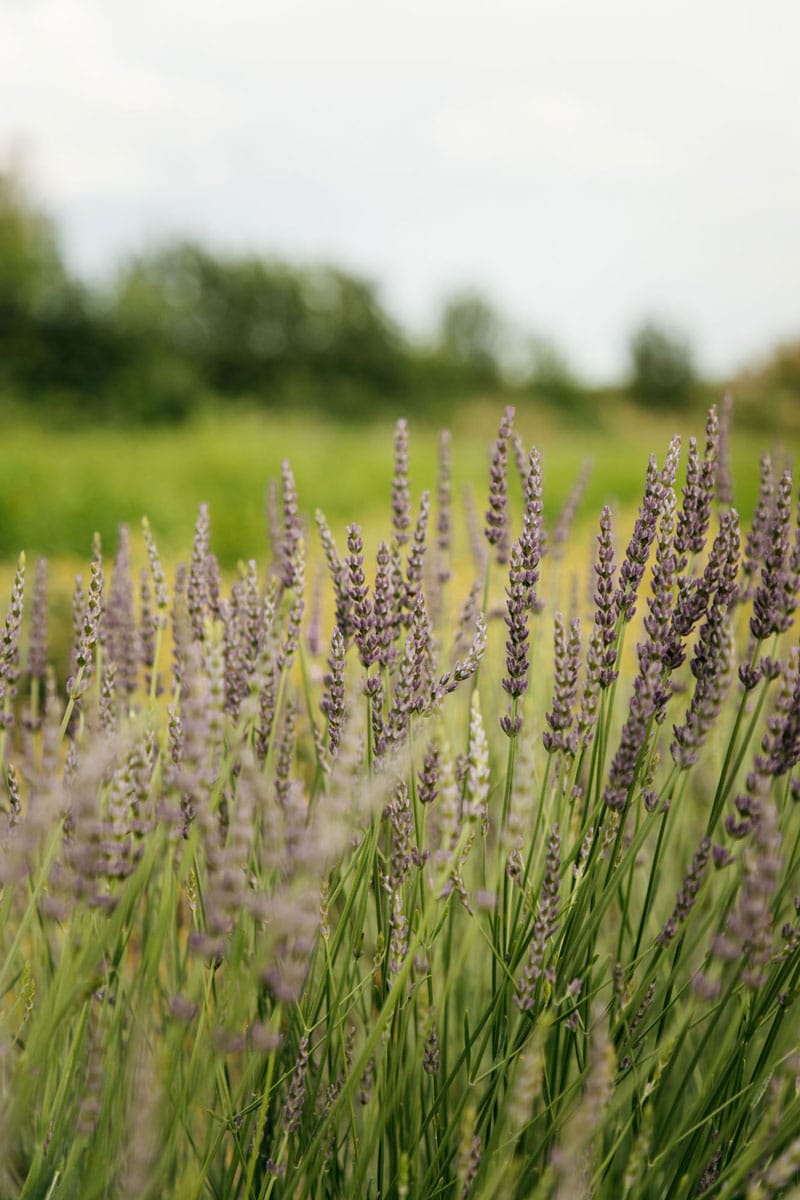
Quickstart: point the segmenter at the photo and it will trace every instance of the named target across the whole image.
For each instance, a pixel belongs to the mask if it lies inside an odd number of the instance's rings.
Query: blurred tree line
[[[434,336],[425,343],[410,340],[383,308],[373,283],[331,266],[302,267],[254,256],[222,256],[192,242],[173,244],[130,259],[106,288],[90,287],[72,277],[63,262],[53,221],[35,207],[14,175],[0,172],[0,391],[28,406],[47,406],[48,413],[125,421],[182,419],[205,398],[245,398],[269,405],[314,404],[340,415],[362,415],[365,406],[429,410],[476,393],[526,390],[585,416],[605,398],[579,382],[551,342],[514,330],[482,295],[467,290],[446,301]],[[696,384],[690,345],[657,325],[644,325],[631,339],[629,392],[650,405],[673,405],[690,399]]]

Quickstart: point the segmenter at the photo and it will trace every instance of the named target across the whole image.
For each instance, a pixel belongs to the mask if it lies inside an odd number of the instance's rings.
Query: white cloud
[[[225,243],[293,254],[333,256],[384,280],[387,299],[416,324],[431,310],[431,297],[455,282],[482,283],[520,319],[558,337],[586,369],[613,370],[629,323],[645,308],[683,318],[700,332],[707,361],[724,367],[800,322],[796,297],[800,252],[795,230],[800,200],[800,127],[795,120],[800,9],[792,0],[606,0],[404,0],[137,0],[0,0],[0,149],[21,143],[29,148],[33,179],[60,220],[74,261],[96,271],[147,236],[185,230]]]

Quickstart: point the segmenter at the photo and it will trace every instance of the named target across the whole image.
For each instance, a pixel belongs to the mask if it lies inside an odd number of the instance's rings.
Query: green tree
[[[691,345],[686,335],[649,320],[635,330],[630,339],[629,346],[630,367],[629,388],[636,399],[643,403],[662,407],[685,403],[690,399],[696,378]]]
[[[494,382],[501,377],[501,364],[507,330],[503,316],[476,290],[468,290],[454,295],[447,300],[443,309],[439,326],[439,344],[441,352],[463,370],[483,381]]]

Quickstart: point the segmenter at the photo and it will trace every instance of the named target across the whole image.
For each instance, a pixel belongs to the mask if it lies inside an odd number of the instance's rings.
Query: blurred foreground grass
[[[259,413],[234,409],[228,413],[204,414],[180,427],[64,431],[17,419],[6,425],[4,466],[0,476],[0,560],[9,564],[23,548],[31,559],[43,553],[54,562],[85,562],[95,528],[110,551],[120,522],[137,529],[142,516],[148,515],[165,558],[175,561],[188,555],[197,507],[204,500],[210,505],[214,550],[225,568],[256,552],[266,539],[265,496],[269,480],[279,478],[281,461],[288,457],[294,469],[302,512],[311,515],[320,506],[338,535],[350,521],[360,521],[367,533],[381,521],[389,502],[392,467],[392,422],[382,417],[343,424],[306,413]],[[543,456],[546,518],[555,519],[587,459],[593,466],[577,521],[611,502],[623,520],[639,499],[648,454],[662,458],[671,435],[704,437],[704,419],[693,413],[648,415],[622,404],[611,405],[592,427],[573,425],[567,416],[529,402],[517,407],[517,426],[527,444],[537,444]],[[454,495],[459,498],[468,483],[474,491],[478,513],[482,514],[488,477],[487,451],[503,408],[501,402],[466,405],[449,424],[454,434]],[[737,505],[747,520],[757,497],[759,450],[777,448],[754,439],[752,430],[737,431],[734,411],[732,459]],[[435,486],[438,431],[411,419],[412,484],[417,498],[422,488]],[[772,441],[783,441],[782,453],[797,452],[796,437],[784,440],[778,430]]]

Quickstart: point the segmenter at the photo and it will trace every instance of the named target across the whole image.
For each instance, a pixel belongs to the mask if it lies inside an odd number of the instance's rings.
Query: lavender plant
[[[316,513],[319,543],[308,545],[290,464],[274,497],[272,560],[224,579],[212,551],[211,513],[201,506],[188,565],[178,565],[170,585],[147,521],[141,545],[121,528],[108,584],[99,538],[75,597],[71,663],[48,664],[46,565],[38,564],[28,612],[23,557],[14,580],[0,651],[0,1197],[42,1198],[397,1198],[764,1198],[795,1195],[800,1184],[800,803],[800,670],[797,645],[800,529],[793,476],[763,459],[761,498],[749,530],[730,507],[729,404],[722,428],[711,410],[703,456],[691,438],[678,504],[679,441],[649,462],[642,504],[618,570],[609,506],[600,515],[592,597],[562,615],[559,579],[580,561],[570,540],[578,493],[573,493],[544,557],[541,454],[526,452],[507,409],[491,457],[484,551],[471,507],[473,561],[457,558],[450,436],[442,437],[438,476],[412,516],[407,424],[397,423],[386,535],[373,546],[357,521],[348,526],[343,558],[323,513]],[[523,511],[516,512],[506,473],[510,446],[522,481]],[[330,590],[307,604],[306,581],[325,562]],[[53,666],[68,677],[59,693]]]

